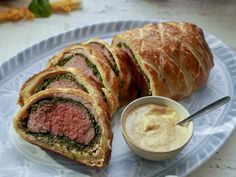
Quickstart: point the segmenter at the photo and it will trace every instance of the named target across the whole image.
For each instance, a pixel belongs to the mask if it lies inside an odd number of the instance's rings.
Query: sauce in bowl
[[[182,126],[176,125],[181,119],[180,115],[172,108],[155,104],[147,104],[135,108],[128,114],[125,126],[126,131],[129,138],[142,149],[155,152],[163,152],[175,150],[179,148],[185,144],[189,139],[192,133],[188,127],[189,126]]]

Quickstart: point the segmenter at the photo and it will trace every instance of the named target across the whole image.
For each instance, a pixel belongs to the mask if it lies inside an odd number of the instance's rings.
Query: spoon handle
[[[198,111],[188,117],[181,121],[176,124],[178,125],[182,125],[187,122],[199,117],[205,114],[218,108],[231,100],[232,99],[228,96],[224,97],[210,104]]]

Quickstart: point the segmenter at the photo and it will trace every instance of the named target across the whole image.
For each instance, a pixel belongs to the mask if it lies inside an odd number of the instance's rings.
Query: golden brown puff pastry
[[[111,51],[115,54],[117,59],[116,62],[120,71],[121,71],[119,76],[120,80],[120,101],[122,105],[126,104],[131,101],[137,98],[137,93],[138,87],[137,89],[137,84],[132,76],[134,75],[133,72],[133,68],[130,62],[131,59],[130,58],[128,54],[119,48],[113,46],[111,49]]]
[[[126,51],[135,63],[140,73],[143,73],[147,87],[148,85],[150,95],[160,95],[169,97],[177,100],[189,95],[194,91],[200,88],[206,81],[210,71],[213,66],[213,56],[205,40],[202,30],[195,25],[183,22],[164,22],[162,23],[145,25],[145,26],[127,31],[114,37],[112,42],[114,46],[117,46]]]
[[[97,97],[104,97],[100,85],[95,82],[95,81],[88,77],[82,72],[78,69],[73,68],[69,67],[50,67],[36,74],[27,80],[22,87],[19,94],[19,98],[18,101],[19,105],[23,106],[29,97],[38,92],[46,89],[53,88],[71,88],[78,89],[82,90],[91,95]]]
[[[37,93],[30,97],[24,106],[17,113],[13,121],[14,127],[16,131],[23,139],[44,149],[47,149],[83,164],[91,167],[100,168],[106,166],[110,158],[111,151],[112,131],[111,133],[110,123],[105,112],[98,102],[94,98],[83,91],[72,89],[49,89]],[[75,113],[80,112],[79,115]]]
[[[109,44],[103,40],[97,38],[93,38],[88,41],[83,42],[82,44],[85,45],[89,45],[92,49],[92,50],[102,54],[103,55],[103,59],[109,64],[111,69],[112,69],[115,74],[115,75],[119,76],[120,72],[119,68],[118,67],[116,62],[117,60],[117,58],[112,52]]]
[[[120,89],[119,98],[120,103],[123,104],[127,103],[135,98],[136,98],[136,89],[132,89],[132,82],[131,71],[129,61],[129,56],[124,52],[117,47],[111,47],[108,43],[103,40],[96,38],[94,38],[87,41],[83,43],[86,44],[92,47],[92,49],[103,54],[107,62],[111,67],[114,72],[119,78],[119,85]]]
[[[101,53],[94,50],[89,46],[87,45],[76,45],[76,44],[67,48],[63,51],[49,60],[49,67],[54,66],[65,66],[69,67],[78,68],[88,76],[90,77],[100,84],[105,95],[110,106],[110,112],[112,116],[120,105],[119,100],[119,85],[118,78],[112,70],[108,63],[106,61],[103,57],[104,57]]]

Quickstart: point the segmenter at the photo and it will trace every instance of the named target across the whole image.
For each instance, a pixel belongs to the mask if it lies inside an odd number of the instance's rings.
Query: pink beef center
[[[109,51],[104,47],[102,47],[102,45],[98,43],[94,42],[90,43],[90,46],[94,49],[103,54],[107,60],[107,61],[112,68],[114,68],[114,64],[111,56],[110,55]]]
[[[88,76],[95,80],[95,81],[99,82],[99,79],[94,75],[92,70],[87,64],[84,58],[80,56],[77,55],[73,57],[64,65],[68,67],[73,67],[78,68],[84,73]]]
[[[69,88],[82,89],[78,84],[70,80],[62,79],[58,80],[56,80],[50,83],[46,88],[46,89],[51,88]]]
[[[58,102],[57,104],[53,105],[45,105],[39,108],[34,112],[30,114],[28,122],[28,127],[30,131],[37,133],[42,133],[51,132],[56,135],[61,136],[65,136],[74,141],[78,143],[89,145],[90,144],[95,135],[94,127],[85,109],[71,103]]]

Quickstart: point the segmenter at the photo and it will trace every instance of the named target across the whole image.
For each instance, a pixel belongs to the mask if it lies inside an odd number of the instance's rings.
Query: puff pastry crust
[[[15,117],[13,121],[14,127],[19,135],[25,140],[42,148],[47,149],[62,155],[68,158],[76,161],[82,164],[92,167],[100,168],[105,166],[108,164],[110,157],[111,151],[112,131],[111,133],[110,123],[106,113],[94,97],[80,90],[70,89],[49,89],[37,93],[30,97],[26,103],[18,112]],[[55,97],[59,97],[72,99],[81,103],[92,113],[96,121],[101,128],[101,135],[98,142],[90,147],[88,147],[87,151],[82,153],[76,149],[70,150],[63,144],[55,144],[49,145],[39,140],[34,136],[28,133],[21,125],[22,120],[26,118],[29,113],[29,108],[36,102],[46,98],[52,98]]]
[[[103,54],[107,59],[108,62],[112,63],[113,67],[118,70],[119,84],[119,89],[120,91],[119,96],[119,100],[122,105],[127,103],[132,100],[136,98],[137,94],[136,93],[136,89],[134,89],[132,79],[131,67],[129,61],[129,56],[124,52],[117,47],[111,46],[106,42],[103,40],[97,38],[93,38],[83,44],[86,44],[92,46],[100,46],[98,50],[97,48],[99,47],[94,47],[94,50],[97,50],[103,53]]]
[[[119,100],[119,82],[118,78],[112,70],[109,64],[104,60],[104,56],[99,52],[95,50],[94,50],[88,45],[77,45],[75,44],[65,49],[57,55],[53,57],[53,58],[49,60],[48,65],[50,67],[58,65],[59,62],[64,59],[64,56],[70,54],[77,54],[81,55],[85,57],[95,66],[101,77],[101,81],[100,81],[102,89],[105,95],[110,106],[110,112],[112,116],[120,105]]]
[[[139,69],[145,76],[146,82],[149,87],[149,95],[160,95],[169,97],[178,100],[190,94],[204,85],[208,77],[210,71],[213,66],[213,56],[205,40],[202,30],[193,24],[182,22],[164,22],[162,23],[146,25],[140,28],[132,29],[121,34],[117,35],[113,38],[113,46],[117,46],[119,47],[128,53]]]
[[[50,67],[36,74],[27,80],[23,85],[20,91],[19,95],[18,104],[22,107],[32,95],[36,93],[36,88],[42,84],[46,79],[57,76],[62,75],[69,74],[81,85],[85,88],[90,95],[100,99],[104,97],[100,85],[95,82],[95,81],[88,77],[81,71],[77,68],[77,69],[69,67]],[[102,104],[105,110],[109,110],[108,104],[105,102]]]

